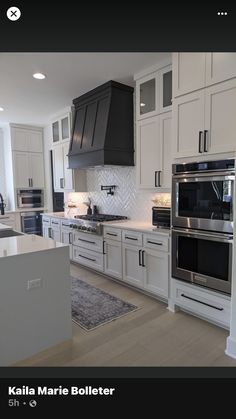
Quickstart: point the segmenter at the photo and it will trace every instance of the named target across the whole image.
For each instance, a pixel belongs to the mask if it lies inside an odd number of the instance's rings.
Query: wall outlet
[[[28,280],[28,284],[27,288],[28,290],[41,287],[41,279],[39,278],[36,279]]]

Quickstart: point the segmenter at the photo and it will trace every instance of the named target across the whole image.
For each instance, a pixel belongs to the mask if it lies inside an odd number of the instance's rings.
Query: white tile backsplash
[[[152,213],[151,208],[156,204],[151,201],[156,198],[160,198],[162,194],[158,194],[148,191],[138,190],[136,186],[136,167],[113,167],[111,168],[103,168],[87,170],[87,178],[88,194],[81,193],[65,194],[65,202],[72,200],[78,204],[78,213],[86,213],[86,208],[82,203],[90,197],[92,205],[97,205],[100,213],[105,213],[117,215],[124,215],[133,220],[151,222]],[[107,195],[107,191],[101,191],[101,185],[116,185],[114,195]],[[165,193],[165,197],[160,202],[168,201]]]

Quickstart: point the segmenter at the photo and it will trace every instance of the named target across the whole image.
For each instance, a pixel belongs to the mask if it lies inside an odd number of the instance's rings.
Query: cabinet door
[[[35,188],[43,188],[44,186],[44,163],[43,154],[41,153],[29,153],[29,160],[31,176],[32,181],[31,186]]]
[[[15,187],[18,188],[27,188],[31,186],[31,180],[30,182],[31,176],[29,164],[29,154],[30,153],[26,152],[15,151],[14,153],[13,151],[13,163],[14,169],[13,171],[14,175]]]
[[[136,109],[137,119],[141,119],[153,116],[158,114],[160,105],[159,103],[160,87],[160,80],[158,76],[158,71],[140,79],[136,81]]]
[[[106,240],[105,245],[105,252],[104,261],[105,263],[104,270],[107,275],[110,275],[120,279],[122,279],[122,258],[121,243],[114,240]]]
[[[29,131],[29,138],[28,151],[33,152],[37,152],[42,153],[43,151],[43,139],[42,132],[36,131]]]
[[[128,282],[138,287],[139,287],[143,288],[144,284],[144,275],[143,270],[144,268],[140,265],[141,261],[140,259],[141,257],[141,249],[135,246],[124,244],[122,245],[123,265],[123,280]]]
[[[205,87],[205,75],[206,57],[206,53],[173,53],[173,89],[174,97],[188,93]]]
[[[159,115],[160,129],[160,141],[162,145],[162,163],[163,169],[160,174],[160,186],[163,188],[171,188],[171,174],[172,152],[172,138],[171,134],[172,134],[171,128],[172,120],[172,113],[171,112],[167,113]]]
[[[53,143],[59,142],[60,138],[60,128],[59,121],[57,120],[52,123],[52,135]]]
[[[72,261],[72,232],[68,231],[61,231],[61,242],[65,244],[69,244],[70,249],[69,250],[70,258]]]
[[[51,238],[57,242],[61,242],[61,234],[60,230],[59,230],[52,228],[51,229]]]
[[[19,151],[28,151],[29,137],[29,131],[25,129],[17,128],[12,128],[12,150]]]
[[[236,77],[236,53],[217,53],[206,53],[206,85],[208,86],[212,84],[224,81],[231,78]]]
[[[204,89],[178,98],[173,101],[173,135],[174,153],[176,158],[200,155],[203,150],[203,141],[204,119]]]
[[[74,189],[73,180],[73,171],[72,169],[68,169],[69,163],[68,164],[68,159],[69,143],[66,143],[66,144],[62,146],[63,152],[63,162],[64,172],[63,179],[64,177],[64,182],[63,187],[64,185],[64,190],[71,191]]]
[[[157,116],[155,117],[146,119],[137,123],[137,174],[138,178],[137,180],[139,188],[154,188],[158,186],[157,180],[158,176],[158,171],[162,171],[162,150],[160,138],[159,125],[159,117]]]
[[[51,228],[47,225],[46,226],[43,222],[42,231],[43,237],[48,238],[50,238],[51,237],[50,232],[51,232]]]
[[[168,253],[150,250],[151,249],[145,249],[143,257],[144,260],[145,270],[144,284],[146,289],[154,293],[163,297],[168,297],[169,272],[169,260]]]
[[[207,131],[205,134],[206,137],[205,142],[205,150],[211,153],[229,152],[235,150],[236,146],[235,134],[236,132],[236,116],[235,112],[236,108],[236,79],[235,79],[209,87],[205,91],[205,128]]]
[[[71,131],[70,122],[70,114],[68,114],[61,118],[60,122],[61,124],[61,138],[63,141],[66,140],[70,140]]]
[[[159,96],[160,102],[159,106],[160,110],[160,113],[171,111],[172,105],[172,65],[162,68],[164,69],[159,70],[160,88],[160,92]]]
[[[55,191],[63,191],[64,168],[64,163],[63,148],[61,145],[59,145],[53,148],[53,169],[54,183],[54,187]]]

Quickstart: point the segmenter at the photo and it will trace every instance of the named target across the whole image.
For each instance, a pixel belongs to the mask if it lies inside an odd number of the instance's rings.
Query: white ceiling
[[[9,122],[43,126],[48,124],[51,116],[66,107],[71,105],[73,99],[103,83],[109,80],[115,80],[126,84],[133,85],[133,74],[139,72],[165,58],[169,57],[170,53],[0,53],[0,107],[4,107],[4,112],[0,112],[0,126]],[[36,72],[41,72],[47,75],[46,80],[34,80],[32,74]]]

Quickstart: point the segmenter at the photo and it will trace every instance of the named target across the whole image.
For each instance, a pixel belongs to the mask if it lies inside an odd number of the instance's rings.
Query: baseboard
[[[227,339],[227,343],[226,347],[225,354],[230,357],[236,359],[236,339],[231,337],[230,335]]]

